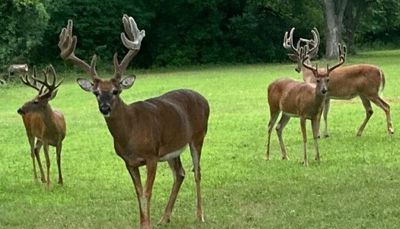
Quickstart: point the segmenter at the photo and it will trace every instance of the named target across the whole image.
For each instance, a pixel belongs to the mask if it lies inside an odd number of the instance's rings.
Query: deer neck
[[[42,118],[44,123],[47,128],[48,129],[52,130],[56,129],[56,126],[53,115],[53,111],[50,105],[48,103],[43,112],[41,112]]]
[[[315,103],[317,106],[318,107],[322,107],[322,105],[324,102],[326,98],[326,94],[324,95],[320,93],[320,89],[317,87],[315,87]]]
[[[120,97],[116,97],[115,105],[109,117],[105,117],[105,120],[107,124],[109,130],[114,139],[118,139],[118,141],[122,141],[122,145],[125,140],[126,137],[129,136],[128,132],[130,129],[127,125],[128,123],[126,122],[128,114],[129,106],[124,103]],[[133,121],[134,117],[129,116],[129,121]]]

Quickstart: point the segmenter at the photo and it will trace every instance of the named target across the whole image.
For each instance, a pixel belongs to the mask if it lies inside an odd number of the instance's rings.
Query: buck
[[[342,65],[345,61],[345,55],[343,49],[339,46],[339,63],[331,67],[327,66],[327,69],[318,69],[318,66],[313,67],[307,63],[310,57],[302,54],[302,65],[307,69],[311,71],[315,80],[316,84],[312,84],[305,82],[300,82],[290,79],[279,79],[271,83],[268,88],[268,101],[270,112],[270,120],[268,124],[268,136],[267,143],[266,160],[269,160],[270,150],[270,140],[271,134],[280,113],[282,113],[281,117],[276,128],[283,160],[287,160],[288,158],[282,137],[282,132],[291,117],[300,117],[301,131],[302,131],[304,148],[304,166],[308,166],[307,147],[306,124],[306,119],[310,119],[312,128],[315,149],[316,153],[315,160],[320,164],[320,156],[318,144],[318,133],[324,101],[325,101],[329,90],[328,88],[330,75],[333,70]],[[300,53],[305,53],[301,47]]]
[[[33,167],[34,178],[37,179],[35,160],[36,156],[41,175],[41,180],[44,184],[47,181],[47,187],[50,188],[50,170],[49,145],[56,147],[56,156],[59,178],[58,183],[62,185],[63,183],[63,179],[61,169],[61,158],[62,142],[66,135],[66,125],[64,117],[61,112],[53,110],[49,104],[49,101],[55,98],[57,94],[57,89],[61,84],[63,80],[60,81],[56,84],[57,79],[55,69],[50,65],[44,72],[44,80],[39,79],[36,73],[36,69],[33,70],[33,76],[28,76],[27,74],[21,77],[22,82],[26,85],[33,88],[38,91],[38,95],[30,101],[27,102],[17,111],[22,117],[30,146],[31,155]],[[43,146],[46,161],[47,173],[47,179],[45,177],[41,163],[39,153],[42,146]],[[53,77],[52,83],[49,82],[49,74]]]
[[[382,109],[386,113],[387,130],[388,134],[392,135],[394,131],[392,125],[389,104],[381,98],[379,94],[385,88],[385,77],[383,71],[376,66],[367,64],[357,64],[355,65],[343,66],[332,71],[330,75],[329,91],[327,99],[325,101],[323,114],[325,127],[323,136],[328,137],[329,135],[327,118],[330,107],[330,99],[344,100],[348,100],[353,98],[359,96],[365,109],[366,115],[364,120],[358,130],[357,136],[361,136],[365,127],[373,113],[371,102],[372,102]],[[312,71],[302,65],[302,61],[300,55],[300,47],[303,47],[309,57],[305,63],[310,64],[311,59],[317,55],[320,42],[318,30],[315,28],[311,31],[313,35],[313,39],[307,39],[301,38],[298,42],[296,47],[294,47],[293,40],[293,35],[295,28],[292,28],[289,33],[287,31],[284,36],[283,47],[292,52],[288,54],[290,59],[294,61],[298,64],[295,70],[303,73],[303,81],[308,82],[315,83]],[[301,42],[305,42],[305,46],[301,46]]]
[[[139,207],[141,228],[151,228],[150,215],[150,202],[158,161],[167,161],[172,171],[174,182],[167,206],[159,223],[166,223],[170,221],[170,217],[176,199],[185,175],[180,156],[185,147],[189,144],[194,169],[197,197],[197,217],[200,221],[204,221],[201,199],[200,182],[201,178],[200,167],[200,160],[203,143],[207,130],[209,111],[209,106],[207,100],[197,92],[190,90],[177,90],[171,91],[158,97],[132,103],[128,105],[119,97],[123,90],[130,88],[136,80],[135,76],[122,77],[129,63],[140,50],[142,40],[145,36],[145,30],[139,30],[133,18],[124,15],[122,19],[125,31],[121,36],[122,43],[129,50],[120,64],[116,53],[113,59],[115,72],[110,80],[100,79],[96,72],[96,58],[94,54],[90,66],[74,54],[78,38],[72,34],[73,22],[69,19],[67,27],[62,29],[58,46],[61,51],[61,57],[66,60],[70,60],[90,75],[92,81],[80,78],[77,82],[83,90],[93,93],[97,99],[99,110],[103,116],[114,141],[115,153],[123,159],[132,179],[137,197]],[[139,168],[141,166],[146,166],[147,172],[147,179],[143,188]]]

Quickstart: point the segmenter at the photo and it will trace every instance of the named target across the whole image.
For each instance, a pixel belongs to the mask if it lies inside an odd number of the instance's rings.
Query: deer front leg
[[[63,185],[63,179],[61,169],[61,157],[62,143],[58,143],[60,144],[56,147],[56,154],[58,170],[59,175],[59,179],[58,183],[62,185]]]
[[[132,166],[127,163],[126,162],[126,166],[132,179],[137,197],[138,201],[139,210],[140,218],[140,225],[141,223],[141,226],[144,221],[144,214],[141,207],[142,206],[141,201],[141,197],[143,194],[143,189],[141,180],[140,173],[138,166]]]
[[[302,132],[304,148],[304,159],[303,163],[306,168],[308,166],[307,149],[307,143],[306,126],[306,121],[305,117],[300,117],[301,130]]]
[[[35,150],[34,148],[35,155],[37,160],[41,175],[41,179],[42,183],[45,183],[46,181],[43,168],[41,163],[40,156],[40,150],[43,144],[42,141],[38,140],[36,142]]]
[[[157,165],[157,161],[146,161],[147,174],[147,178],[144,190],[143,188],[140,175],[139,168],[138,166],[142,165],[142,163],[133,165],[126,164],[128,170],[131,176],[133,182],[137,196],[139,208],[140,216],[140,228],[146,229],[151,228],[150,215],[150,202],[152,191],[152,189],[155,177]]]
[[[35,160],[35,144],[34,146],[35,141],[34,136],[28,135],[28,140],[30,147],[32,161],[33,169],[34,180],[36,181],[37,179],[36,165]]]
[[[330,99],[328,98],[326,98],[324,103],[323,112],[324,123],[325,127],[324,132],[324,138],[329,137],[328,124],[328,115],[330,107]],[[317,134],[318,138],[320,136],[319,133],[319,126],[318,129],[318,136]]]
[[[316,118],[311,120],[313,136],[314,140],[314,144],[316,152],[315,159],[316,160],[319,165],[320,163],[320,158],[318,142],[318,138],[319,138],[318,134],[320,123],[320,119],[318,118]]]
[[[150,160],[146,161],[147,176],[144,193],[141,197],[141,208],[143,212],[144,216],[144,222],[141,223],[141,228],[148,229],[152,228],[151,227],[150,216],[150,202],[152,194],[152,190],[155,178],[157,167],[157,160],[152,159],[154,160]]]
[[[168,223],[170,220],[171,213],[179,191],[185,176],[185,172],[182,166],[181,162],[180,157],[178,157],[167,161],[172,171],[174,179],[174,181],[169,200],[164,213],[162,217],[159,222],[161,224]]]

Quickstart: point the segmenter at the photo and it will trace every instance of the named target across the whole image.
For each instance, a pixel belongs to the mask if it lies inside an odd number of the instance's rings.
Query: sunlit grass
[[[386,75],[386,86],[383,97],[390,102],[395,133],[391,139],[386,133],[386,123],[383,111],[373,105],[375,112],[361,138],[354,136],[365,115],[361,102],[357,99],[350,101],[332,101],[329,120],[331,137],[320,141],[322,162],[319,167],[312,159],[308,168],[300,166],[303,148],[299,120],[292,118],[283,133],[290,161],[281,161],[276,133],[272,137],[272,161],[263,161],[266,126],[269,116],[266,100],[267,84],[280,77],[302,78],[294,70],[294,64],[280,64],[225,66],[191,68],[180,71],[138,71],[135,86],[123,93],[122,97],[127,102],[146,99],[177,88],[190,88],[200,92],[209,100],[211,111],[209,129],[202,155],[202,186],[206,223],[196,223],[194,182],[189,153],[184,153],[183,157],[187,175],[176,203],[170,224],[159,228],[396,228],[400,223],[400,198],[397,193],[400,188],[400,162],[398,130],[400,101],[397,85],[400,85],[400,51],[362,53],[358,56],[348,58],[349,63],[369,63],[381,66]],[[29,148],[22,121],[16,111],[24,102],[34,96],[34,91],[19,84],[0,88],[0,154],[0,228],[136,228],[139,220],[137,203],[130,178],[122,160],[114,153],[112,139],[98,110],[94,96],[81,90],[74,81],[77,75],[59,73],[66,79],[51,106],[64,112],[67,123],[67,133],[62,154],[63,173],[65,185],[61,187],[56,184],[57,174],[54,151],[52,147],[52,187],[49,192],[44,185],[33,181],[32,168]],[[172,184],[172,176],[167,164],[161,163],[159,167],[152,199],[152,222],[156,223],[164,210]],[[314,154],[309,123],[308,125],[310,159]]]

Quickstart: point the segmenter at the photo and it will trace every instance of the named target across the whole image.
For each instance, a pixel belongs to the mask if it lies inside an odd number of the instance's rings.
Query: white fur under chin
[[[110,117],[110,113],[106,114],[104,114],[102,115],[106,118]]]

